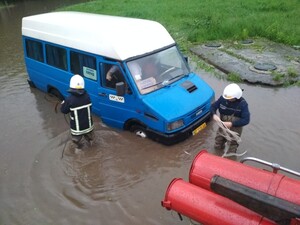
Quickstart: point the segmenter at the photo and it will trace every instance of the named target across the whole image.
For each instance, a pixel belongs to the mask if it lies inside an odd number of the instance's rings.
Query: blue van
[[[47,93],[51,93],[63,99],[68,95],[69,81],[73,74],[80,74],[85,79],[85,88],[91,96],[93,113],[100,117],[105,124],[117,128],[132,131],[138,136],[150,138],[166,145],[174,144],[196,134],[203,129],[210,118],[210,111],[211,103],[216,97],[211,87],[196,74],[190,71],[187,61],[180,52],[174,40],[163,26],[155,21],[104,15],[76,12],[54,12],[24,17],[22,21],[22,37],[25,62],[29,78],[28,79],[30,86],[35,87]]]

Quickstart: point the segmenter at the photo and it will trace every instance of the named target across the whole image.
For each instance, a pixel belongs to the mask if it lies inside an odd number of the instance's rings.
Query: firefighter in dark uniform
[[[211,111],[213,115],[213,119],[217,121],[221,120],[226,127],[231,130],[238,133],[239,137],[242,134],[243,126],[247,125],[250,121],[250,113],[248,108],[248,104],[242,96],[243,91],[237,84],[233,83],[226,86],[223,92],[223,95],[219,97],[219,98],[212,106]],[[214,146],[216,150],[223,150],[227,141],[222,133],[223,131],[220,127],[217,131],[215,139],[215,146]],[[236,153],[237,149],[239,145],[235,140],[228,142],[229,146],[228,153]],[[220,117],[215,114],[219,111]]]
[[[70,117],[70,129],[73,143],[75,143],[76,147],[80,149],[81,146],[80,143],[83,137],[88,141],[91,146],[94,138],[93,128],[94,129],[93,121],[91,111],[92,104],[89,95],[84,88],[85,86],[83,77],[79,75],[74,75],[70,80],[70,89],[67,91],[71,94],[61,103],[61,112],[65,114],[69,113]]]

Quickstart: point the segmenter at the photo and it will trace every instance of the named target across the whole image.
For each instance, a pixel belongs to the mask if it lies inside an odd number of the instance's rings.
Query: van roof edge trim
[[[77,49],[118,60],[123,60],[145,54],[175,43],[175,41],[164,27],[159,23],[154,21],[141,19],[104,15],[79,12],[53,12],[25,17],[22,20],[22,35]]]

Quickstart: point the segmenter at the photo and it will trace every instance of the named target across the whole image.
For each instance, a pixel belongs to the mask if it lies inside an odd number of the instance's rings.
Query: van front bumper
[[[191,136],[192,136],[193,131],[198,127],[204,123],[209,121],[211,118],[211,113],[209,112],[203,116],[200,120],[198,120],[189,126],[184,129],[179,131],[175,133],[169,134],[160,133],[156,131],[149,129],[147,129],[147,137],[149,138],[165,145],[172,145],[180,142],[186,139]]]

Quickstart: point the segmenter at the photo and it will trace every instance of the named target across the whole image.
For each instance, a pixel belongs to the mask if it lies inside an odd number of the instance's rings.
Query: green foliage
[[[243,81],[242,80],[239,74],[235,73],[229,73],[227,76],[227,80],[235,83],[239,83]]]
[[[139,18],[149,19],[157,21],[164,25],[178,43],[184,43],[183,49],[186,49],[190,43],[198,43],[216,40],[230,40],[237,39],[242,40],[248,38],[259,37],[263,37],[273,41],[291,45],[299,45],[300,41],[300,22],[299,18],[300,12],[300,0],[294,0],[285,1],[279,0],[243,0],[245,1],[231,0],[224,1],[222,0],[188,0],[166,0],[162,1],[158,0],[97,0],[65,8],[64,10],[68,10],[81,11]]]
[[[283,74],[275,71],[271,73],[272,76],[274,81],[277,81],[284,84],[282,85],[286,87],[291,86],[300,86],[299,74],[297,74],[297,71],[293,68],[288,68],[287,74]]]
[[[248,29],[244,28],[242,31],[242,32],[241,36],[242,40],[246,40],[249,36],[249,32]]]
[[[291,78],[297,78],[298,76],[297,71],[293,68],[289,67],[291,68],[288,68],[288,76]]]
[[[300,80],[298,81],[293,85],[300,87]]]
[[[295,46],[300,46],[300,0],[290,0],[286,1],[278,0],[246,0],[242,1],[234,0],[229,0],[225,1],[221,0],[162,0],[94,0],[58,10],[69,10],[138,18],[154,20],[159,22],[164,25],[178,44],[182,52],[187,55],[191,55],[189,50],[191,46],[196,44],[221,40],[225,43],[234,41],[236,43],[240,40],[264,38],[277,42]],[[295,70],[289,69],[286,75],[274,72],[273,79],[286,85],[296,85],[300,86],[299,75]],[[229,73],[226,78],[230,81],[235,82],[240,82],[242,81],[239,75],[234,73]],[[254,43],[250,47],[258,52],[263,51],[263,47]],[[213,70],[203,62],[199,67],[208,71]],[[230,44],[236,49],[244,48],[242,44]],[[226,54],[234,54],[227,51]],[[244,58],[243,61],[250,61]]]
[[[274,81],[278,81],[278,82],[283,80],[285,77],[285,75],[277,72],[273,72],[272,74],[273,78]]]

